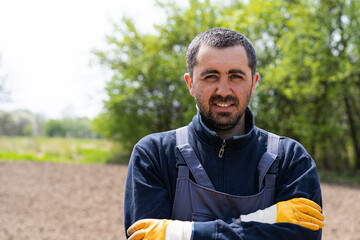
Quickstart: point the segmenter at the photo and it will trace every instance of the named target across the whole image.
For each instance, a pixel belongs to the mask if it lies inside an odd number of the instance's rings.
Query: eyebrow
[[[246,76],[246,73],[239,69],[232,69],[227,73],[230,74],[235,74],[233,73],[241,74],[245,76]]]
[[[209,69],[205,70],[205,71],[201,73],[201,77],[202,77],[208,74],[220,74],[218,73],[220,72],[215,69]],[[241,74],[245,76],[246,76],[246,73],[239,69],[232,69],[228,71],[227,74]]]
[[[205,71],[201,73],[201,77],[202,77],[208,74],[215,74],[213,73],[218,74],[219,74],[219,71],[218,71],[214,69],[209,69],[205,70]]]

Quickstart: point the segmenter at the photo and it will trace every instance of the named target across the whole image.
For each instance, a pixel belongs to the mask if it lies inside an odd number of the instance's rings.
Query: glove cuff
[[[165,234],[165,240],[191,240],[193,224],[192,222],[176,221],[170,221],[170,224],[167,226]]]
[[[245,215],[241,215],[240,217],[242,222],[248,222],[253,221],[257,222],[268,223],[272,224],[276,222],[277,214],[277,208],[276,204],[273,205],[263,210],[259,210],[253,213],[252,213]]]

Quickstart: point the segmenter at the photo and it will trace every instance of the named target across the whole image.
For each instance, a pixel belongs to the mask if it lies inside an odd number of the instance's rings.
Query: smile
[[[219,107],[225,108],[231,106],[231,104],[217,103],[219,104],[215,104]]]

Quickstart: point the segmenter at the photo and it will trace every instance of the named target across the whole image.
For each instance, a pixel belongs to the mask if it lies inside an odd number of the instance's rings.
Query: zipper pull
[[[218,154],[218,157],[221,158],[223,157],[224,151],[226,145],[225,138],[222,143],[222,145]]]

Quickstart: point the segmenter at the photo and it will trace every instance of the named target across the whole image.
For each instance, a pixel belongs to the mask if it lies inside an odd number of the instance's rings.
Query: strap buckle
[[[280,160],[276,159],[275,160],[269,169],[267,173],[272,174],[276,174],[277,176],[278,172],[279,166],[279,161]]]
[[[180,151],[177,146],[175,150],[176,164],[176,168],[177,168],[181,165],[187,165],[181,153],[180,152]]]

